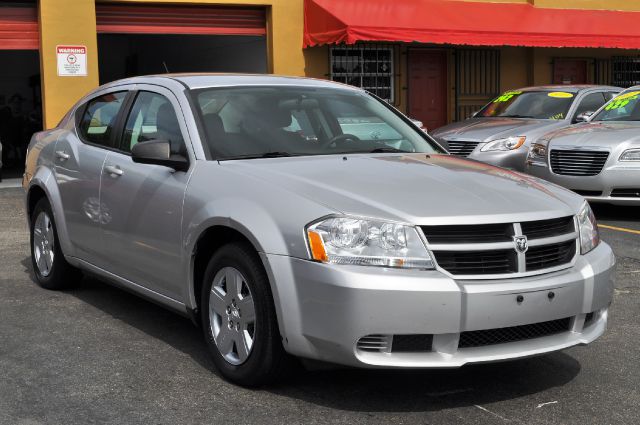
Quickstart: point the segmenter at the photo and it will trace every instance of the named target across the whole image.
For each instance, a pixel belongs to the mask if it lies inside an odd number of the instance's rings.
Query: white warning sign
[[[58,76],[87,76],[87,51],[86,46],[78,45],[60,45],[56,47]]]

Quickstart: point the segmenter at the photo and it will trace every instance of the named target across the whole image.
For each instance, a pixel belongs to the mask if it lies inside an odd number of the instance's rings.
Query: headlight
[[[534,162],[541,162],[546,163],[547,158],[547,154],[548,140],[540,140],[533,144],[528,153],[527,159]]]
[[[350,217],[331,217],[307,226],[307,240],[311,259],[326,263],[404,268],[433,269],[434,265],[430,255],[420,237],[415,227],[389,222],[362,219]]]
[[[629,149],[625,151],[624,151],[622,155],[620,156],[619,161],[640,161],[640,149]]]
[[[588,203],[585,202],[578,215],[579,233],[580,237],[581,253],[583,255],[589,252],[596,247],[600,242],[599,232],[596,219]]]
[[[526,137],[522,136],[515,137],[510,137],[508,138],[495,140],[487,143],[481,149],[482,152],[491,151],[505,151],[514,150],[519,148],[526,142]]]

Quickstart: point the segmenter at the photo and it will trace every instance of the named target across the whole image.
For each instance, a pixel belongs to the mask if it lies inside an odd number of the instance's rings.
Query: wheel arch
[[[27,215],[27,220],[30,229],[31,221],[31,215],[38,201],[44,198],[48,200],[50,206],[53,213],[58,239],[64,256],[69,261],[68,257],[73,255],[73,248],[68,233],[59,191],[53,173],[47,168],[43,167],[39,167],[35,174],[29,182],[29,185],[26,191],[25,207]]]
[[[278,325],[282,334],[282,317],[277,288],[273,279],[271,269],[263,248],[254,235],[242,224],[229,218],[214,220],[204,227],[199,233],[190,250],[191,256],[190,260],[188,304],[190,307],[192,320],[198,320],[198,313],[201,303],[201,292],[205,270],[212,255],[224,245],[234,241],[247,243],[255,250],[265,270],[275,305]]]

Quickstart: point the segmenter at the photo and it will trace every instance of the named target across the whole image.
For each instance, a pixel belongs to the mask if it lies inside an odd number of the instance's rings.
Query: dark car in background
[[[607,86],[581,85],[531,87],[508,91],[493,100],[468,119],[439,128],[430,133],[434,138],[447,147],[450,153],[523,172],[529,148],[541,135],[585,120],[623,89]]]

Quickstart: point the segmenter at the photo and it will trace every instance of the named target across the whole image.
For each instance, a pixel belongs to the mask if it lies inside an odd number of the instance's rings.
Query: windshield
[[[378,152],[409,152],[440,153],[444,152],[423,133],[408,124],[380,101],[364,93],[341,89],[294,87],[251,87],[194,89],[196,104],[204,124],[207,143],[214,159],[236,159],[283,156]]]
[[[498,97],[488,104],[475,115],[477,117],[503,117],[526,118],[544,119],[561,120],[566,118],[569,110],[575,98],[574,94],[569,92],[529,91],[509,91]]]
[[[627,92],[621,94],[610,101],[591,121],[640,121],[640,91],[635,90]]]

